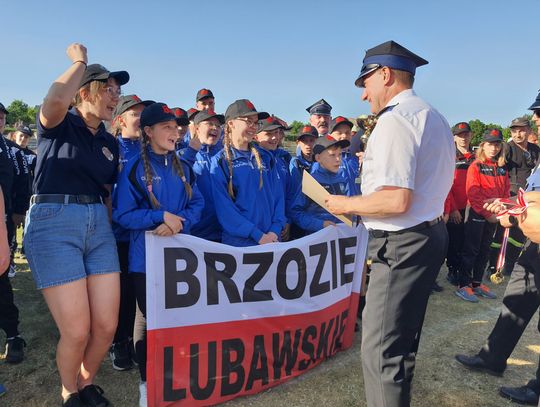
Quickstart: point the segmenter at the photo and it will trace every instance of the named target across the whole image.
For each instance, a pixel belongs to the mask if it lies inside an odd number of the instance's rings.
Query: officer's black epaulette
[[[386,112],[392,111],[394,107],[395,107],[400,103],[397,103],[394,105],[387,106],[380,111],[376,116],[377,119],[383,114]]]

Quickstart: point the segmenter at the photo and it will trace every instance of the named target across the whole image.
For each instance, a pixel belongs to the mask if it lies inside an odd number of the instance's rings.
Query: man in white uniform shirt
[[[453,181],[455,149],[450,126],[442,115],[416,95],[412,88],[416,67],[429,63],[392,40],[367,50],[356,86],[364,88],[362,99],[370,103],[372,113],[378,115],[378,121],[369,139],[363,161],[362,186],[363,195],[354,197],[330,196],[325,203],[333,214],[359,214],[370,232],[369,255],[373,261],[362,322],[362,360],[367,402],[370,407],[409,406],[416,355],[429,295],[445,256],[449,238],[442,217],[444,203]]]

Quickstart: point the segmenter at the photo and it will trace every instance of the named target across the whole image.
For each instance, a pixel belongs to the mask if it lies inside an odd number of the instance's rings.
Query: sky
[[[123,87],[123,93],[163,102],[172,107],[194,107],[196,91],[204,87],[211,89],[216,97],[216,110],[222,112],[236,99],[249,98],[259,111],[268,111],[288,121],[308,121],[307,107],[322,97],[333,106],[333,115],[356,116],[369,113],[369,104],[361,100],[361,89],[354,86],[366,50],[388,40],[394,40],[430,62],[416,71],[415,91],[445,116],[450,124],[475,119],[507,126],[513,118],[525,114],[537,95],[540,87],[540,53],[536,35],[540,0],[520,0],[516,2],[497,0],[410,1],[320,0],[272,0],[118,1],[0,0],[2,41],[0,63],[0,101],[7,106],[15,99],[21,99],[30,105],[40,104],[50,85],[71,63],[64,52],[70,43],[78,42],[88,47],[89,63],[99,63],[111,70],[128,70],[131,81]]]

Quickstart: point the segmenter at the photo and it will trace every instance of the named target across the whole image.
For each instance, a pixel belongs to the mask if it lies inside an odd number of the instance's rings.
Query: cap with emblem
[[[356,80],[355,85],[363,88],[365,76],[384,66],[394,69],[409,72],[414,75],[417,67],[428,64],[428,61],[413,53],[401,45],[394,41],[387,41],[368,50],[366,52],[360,74]]]
[[[213,109],[209,109],[207,110],[203,110],[197,113],[194,118],[194,123],[197,124],[210,119],[215,118],[219,121],[220,125],[223,125],[225,121],[224,115],[220,114],[217,114]]]
[[[196,97],[196,102],[200,101],[204,99],[210,98],[214,98],[214,96],[211,90],[203,88],[198,91]]]
[[[540,89],[539,92],[534,102],[528,109],[529,110],[536,110],[540,109]]]
[[[25,135],[29,137],[32,137],[33,135],[33,133],[31,129],[27,126],[18,126],[16,129],[16,131],[20,132]]]
[[[141,104],[145,106],[155,103],[154,101],[150,100],[142,100],[136,95],[127,95],[121,97],[117,105],[114,113],[114,117],[121,115],[132,107]]]
[[[313,126],[309,125],[305,125],[300,131],[296,137],[297,140],[301,140],[302,137],[307,136],[311,136],[317,138],[319,137],[317,129]]]
[[[225,119],[226,121],[234,119],[241,117],[257,114],[259,120],[267,119],[270,115],[266,112],[258,112],[252,102],[246,99],[240,99],[232,103],[227,109],[225,113]]]
[[[337,140],[329,135],[323,136],[318,138],[312,149],[313,157],[317,154],[321,153],[325,150],[332,147],[338,147],[345,148],[350,146],[350,142],[347,140]]]
[[[272,131],[277,129],[284,128],[282,124],[276,119],[272,116],[271,117],[258,121],[258,128],[257,133],[259,133],[265,131]]]
[[[513,119],[509,127],[509,128],[518,127],[530,127],[530,123],[527,117],[525,116],[521,117],[520,117]]]
[[[176,117],[176,121],[178,126],[185,126],[189,125],[189,120],[187,112],[184,109],[177,107],[171,109]]]
[[[140,123],[140,127],[143,128],[147,126],[152,126],[158,123],[169,121],[176,121],[176,117],[173,111],[164,103],[154,103],[146,107],[145,107],[141,114]]]
[[[316,102],[310,106],[306,108],[306,111],[311,115],[315,114],[322,115],[331,115],[331,112],[332,106],[327,102],[323,99],[321,99]]]
[[[128,72],[124,71],[116,71],[112,72],[108,71],[105,67],[99,64],[89,64],[86,68],[80,83],[80,87],[82,87],[88,83],[95,81],[99,81],[106,82],[110,78],[115,79],[119,86],[126,84],[130,78]]]
[[[189,121],[193,121],[195,116],[199,113],[199,110],[195,108],[190,108],[189,110],[188,108],[187,114]]]
[[[354,124],[345,117],[341,116],[338,116],[332,120],[329,130],[329,133],[332,133],[338,125],[345,124],[347,125],[352,129],[354,126]]]
[[[469,132],[471,131],[469,124],[466,122],[458,122],[452,129],[453,136],[454,135],[458,135],[462,133]]]
[[[483,134],[482,138],[482,142],[503,142],[503,136],[502,132],[498,129],[487,129]]]
[[[9,113],[5,107],[1,102],[0,104],[0,111],[4,112],[6,115],[9,114]]]

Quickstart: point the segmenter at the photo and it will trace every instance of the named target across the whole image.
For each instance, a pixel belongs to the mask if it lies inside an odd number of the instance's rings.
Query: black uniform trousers
[[[538,251],[538,245],[527,241],[526,247],[517,261],[524,269],[518,268],[512,273],[504,295],[502,309],[497,321],[485,344],[479,353],[480,357],[493,369],[501,371],[506,368],[507,361],[531,319],[537,312],[540,305],[540,257]],[[540,366],[536,372],[536,378],[530,381],[528,386],[540,395]],[[540,320],[537,328],[540,332]]]
[[[485,268],[488,261],[489,248],[492,240],[495,228],[495,224],[489,222],[482,216],[476,213],[471,207],[467,207],[465,225],[464,224],[465,237],[462,256],[461,263],[458,269],[458,283],[460,288],[468,285],[472,282],[481,283]]]
[[[448,249],[446,257],[446,262],[449,274],[454,275],[456,274],[460,264],[462,252],[464,244],[464,229],[465,213],[465,209],[458,210],[460,211],[462,218],[462,222],[458,224],[449,221],[446,225],[448,233],[449,239]]]
[[[136,307],[136,302],[134,285],[130,274],[128,268],[129,242],[123,242],[117,241],[117,248],[121,272],[120,277],[120,303],[118,324],[114,339],[114,343],[118,343],[127,341],[133,337],[133,333]]]
[[[434,225],[417,231],[398,234],[391,234],[386,237],[370,237],[368,254],[372,259],[370,282],[366,296],[366,305],[363,312],[362,335],[362,361],[367,403],[368,407],[401,407],[410,405],[411,385],[423,322],[431,290],[447,252],[448,237],[445,225],[442,221]]]
[[[137,362],[139,370],[141,381],[146,383],[147,349],[147,335],[146,312],[146,274],[142,273],[131,273],[134,286],[137,305],[134,328],[133,338]]]
[[[18,327],[19,321],[19,311],[14,302],[13,291],[7,269],[0,277],[0,328],[5,331],[7,338],[19,335]],[[14,225],[10,215],[7,215],[6,219],[6,223],[8,235],[8,242],[11,242],[15,233]]]

